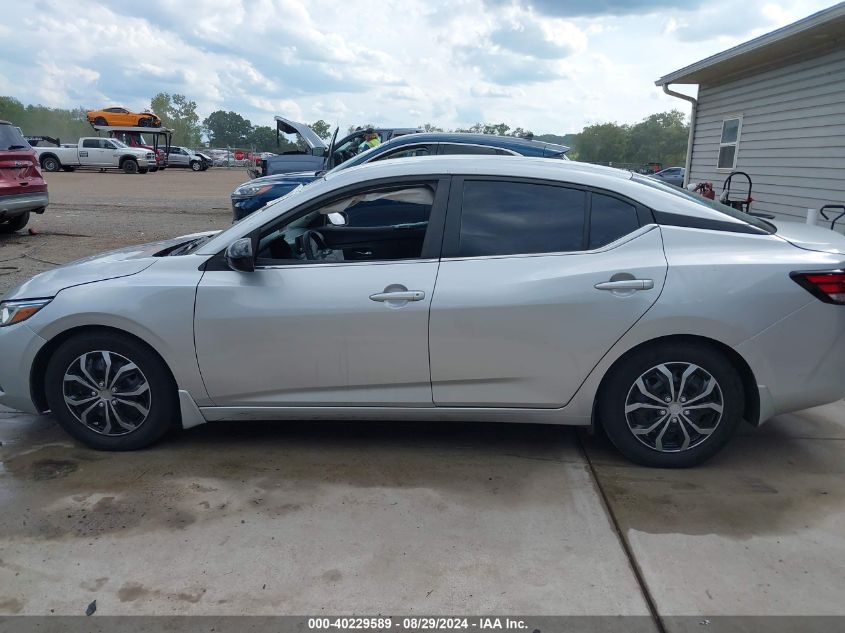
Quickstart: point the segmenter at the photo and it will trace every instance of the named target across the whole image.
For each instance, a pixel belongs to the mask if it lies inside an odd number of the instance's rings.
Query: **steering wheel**
[[[328,247],[322,234],[315,230],[306,230],[299,238],[301,244],[301,248],[307,260],[315,260],[322,259],[321,255],[321,251],[331,250]]]

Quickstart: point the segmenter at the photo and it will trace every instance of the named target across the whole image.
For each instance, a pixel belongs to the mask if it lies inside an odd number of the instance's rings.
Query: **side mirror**
[[[226,248],[225,257],[228,266],[233,270],[241,272],[253,272],[255,268],[255,262],[254,258],[251,238],[241,238],[232,243]]]

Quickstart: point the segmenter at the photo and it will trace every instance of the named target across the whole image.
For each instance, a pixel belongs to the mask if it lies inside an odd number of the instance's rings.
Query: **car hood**
[[[216,235],[220,231],[210,231],[116,250],[80,259],[39,274],[8,292],[2,299],[46,298],[54,296],[64,289],[75,286],[138,274],[155,263],[158,257],[185,243],[207,235]]]
[[[312,150],[318,148],[328,149],[326,143],[306,124],[289,120],[279,116],[274,116],[277,124],[277,129],[287,134],[298,134],[302,137]]]
[[[797,247],[807,250],[824,252],[836,254],[845,254],[845,236],[830,229],[799,222],[772,220],[766,220],[776,227],[777,231],[776,235]]]
[[[303,179],[315,179],[316,171],[305,171],[303,172],[293,172],[263,176],[242,184],[259,185],[271,185],[279,183],[283,183],[292,181],[299,182]]]

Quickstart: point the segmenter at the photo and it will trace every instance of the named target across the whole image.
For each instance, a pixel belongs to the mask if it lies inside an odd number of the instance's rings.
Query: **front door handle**
[[[611,281],[603,282],[595,284],[594,288],[601,290],[608,290],[612,291],[629,290],[633,291],[640,290],[648,290],[654,288],[654,281],[650,279],[625,279],[623,280]]]
[[[376,293],[369,296],[371,300],[379,302],[419,301],[424,299],[425,295],[424,291],[415,290],[411,291],[397,291]]]

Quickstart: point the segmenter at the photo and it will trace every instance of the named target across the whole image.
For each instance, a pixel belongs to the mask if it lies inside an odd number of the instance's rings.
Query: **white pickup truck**
[[[71,171],[78,167],[87,167],[103,169],[122,169],[126,174],[145,173],[156,164],[155,155],[152,150],[130,147],[117,139],[96,137],[80,138],[76,145],[64,144],[58,147],[34,147],[43,171],[54,172],[62,170]]]

